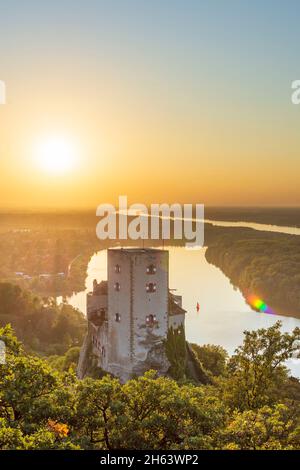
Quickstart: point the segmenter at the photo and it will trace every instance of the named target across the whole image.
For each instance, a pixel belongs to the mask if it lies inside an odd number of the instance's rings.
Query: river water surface
[[[187,341],[199,344],[215,344],[223,346],[231,355],[237,346],[241,344],[243,339],[243,331],[269,327],[279,320],[282,322],[282,331],[291,332],[296,326],[300,327],[300,320],[292,317],[268,314],[254,311],[245,301],[240,291],[232,286],[228,278],[217,268],[206,261],[205,254],[206,247],[199,250],[191,250],[175,247],[168,247],[170,264],[169,266],[170,288],[177,289],[176,293],[183,296],[183,307],[187,310],[186,319],[186,331]],[[107,263],[106,251],[100,251],[92,257],[88,266],[85,291],[75,294],[68,298],[68,302],[86,314],[86,293],[92,290],[93,279],[99,281],[107,279],[106,267]],[[232,222],[206,221],[216,225],[232,227],[248,227],[252,229],[300,235],[300,230],[292,227],[269,226],[261,224]],[[300,377],[300,360],[293,359],[287,363],[293,375]],[[196,312],[197,301],[200,306],[200,311]]]

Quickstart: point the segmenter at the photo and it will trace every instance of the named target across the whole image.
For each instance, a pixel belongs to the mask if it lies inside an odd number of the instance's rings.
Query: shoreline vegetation
[[[41,356],[62,355],[66,353],[70,348],[81,347],[86,331],[87,326],[86,319],[82,313],[68,304],[64,303],[57,305],[54,298],[48,297],[41,297],[27,290],[22,290],[18,285],[0,282],[0,327],[11,324],[20,340],[22,341],[27,352],[33,352]]]
[[[33,280],[16,277],[12,282],[4,282],[9,273],[18,269],[39,274],[41,270],[55,273],[62,267],[71,272],[66,278],[66,291],[83,290],[88,262],[93,253],[113,245],[99,242],[92,226],[60,225],[51,220],[52,227],[22,226],[0,230],[0,255],[3,262],[0,269],[0,338],[6,344],[6,364],[0,364],[0,449],[84,449],[192,449],[261,450],[300,449],[300,380],[289,375],[285,361],[299,353],[300,329],[296,328],[293,333],[282,333],[280,321],[267,329],[244,332],[244,343],[230,356],[218,345],[185,344],[184,337],[169,337],[166,345],[171,365],[168,377],[159,377],[151,371],[122,385],[119,380],[96,369],[85,379],[77,380],[75,372],[87,324],[83,314],[63,301],[59,306],[49,293],[58,292],[58,284],[54,289],[46,288],[38,295],[36,286],[29,284]],[[290,314],[293,306],[294,316],[300,317],[300,245],[296,236],[240,228],[218,227],[206,223],[205,231],[206,260],[218,267],[245,296],[252,291],[281,314]],[[185,243],[172,240],[170,246],[180,246]]]
[[[0,282],[14,283],[41,296],[66,297],[84,290],[88,264],[93,254],[114,244],[112,241],[101,241],[97,239],[95,229],[97,222],[97,216],[88,212],[54,213],[1,214],[0,219],[0,255],[1,259]],[[220,269],[229,279],[234,286],[239,289],[247,301],[249,295],[254,295],[264,300],[275,313],[300,318],[300,245],[297,236],[268,232],[260,232],[249,228],[233,227],[221,227],[206,223],[205,228],[206,260]],[[260,210],[231,208],[208,208],[205,216],[227,219],[234,216],[238,220],[238,214],[245,213],[250,221],[255,216],[257,221],[265,214],[267,218],[259,221],[265,223],[285,223],[295,221],[300,213],[300,208],[264,208]],[[172,239],[167,245],[180,246],[185,243]],[[144,246],[150,246],[151,242],[147,239]],[[137,244],[126,240],[126,244]],[[163,244],[157,240],[157,245]]]
[[[88,264],[93,254],[102,248],[99,241],[91,230],[75,229],[33,229],[17,229],[6,231],[0,231],[0,255],[1,259],[0,274],[0,281],[18,284],[22,289],[27,289],[42,296],[50,296],[54,297],[61,296],[65,297],[84,290]]]
[[[300,207],[245,207],[240,207],[205,207],[205,217],[208,219],[218,220],[226,222],[238,222],[259,223],[261,224],[294,227],[300,227]]]
[[[77,230],[81,228],[94,230],[99,219],[95,214],[95,209],[85,210],[44,210],[36,211],[8,210],[0,209],[0,232],[4,230],[32,229],[51,230],[55,227],[58,229],[75,229]],[[205,206],[205,219],[233,222],[242,222],[257,223],[282,226],[300,227],[300,207],[291,207],[287,206],[277,207],[267,206],[261,207],[251,206],[247,207],[231,206]]]
[[[235,288],[239,289],[252,309],[254,307],[248,302],[249,296],[255,295],[265,302],[275,314],[300,318],[300,247],[299,238],[294,235],[288,235],[269,232],[260,232],[250,229],[239,228],[207,227],[205,237],[207,248],[205,255],[208,262],[220,269],[229,279]]]

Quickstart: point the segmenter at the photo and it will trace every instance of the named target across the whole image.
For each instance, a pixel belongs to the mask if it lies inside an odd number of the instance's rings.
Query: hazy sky
[[[7,104],[0,107],[0,206],[5,207],[94,207],[103,202],[116,202],[118,194],[126,194],[131,202],[196,202],[208,204],[254,205],[259,204],[300,204],[300,106],[291,105],[291,81],[300,78],[300,1],[192,0],[74,0],[28,1],[0,0],[0,79],[5,80],[7,88]],[[39,165],[38,142],[55,140],[57,136],[70,142],[78,160],[65,171],[48,171],[46,166]]]

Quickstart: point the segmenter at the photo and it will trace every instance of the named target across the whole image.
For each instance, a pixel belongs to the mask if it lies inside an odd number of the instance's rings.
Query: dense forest
[[[143,376],[129,381],[123,385],[116,379],[108,375],[100,379],[88,377],[81,381],[76,378],[71,359],[69,368],[56,367],[54,363],[26,353],[9,325],[0,329],[0,339],[6,343],[6,361],[0,365],[0,449],[224,449],[280,449],[300,449],[300,382],[289,376],[284,361],[300,352],[300,330],[296,329],[292,334],[282,334],[278,323],[270,328],[245,333],[244,342],[229,359],[222,348],[208,345],[196,348],[195,352],[212,378],[209,385],[199,385],[187,380],[176,381],[166,377],[157,377],[155,371],[149,371]]]
[[[78,211],[67,211],[37,212],[4,212],[0,213],[0,232],[2,227],[9,230],[24,228],[31,230],[51,230],[55,227],[61,230],[71,230],[88,229],[93,230],[96,225],[98,220],[94,210]],[[283,226],[300,227],[300,207],[245,207],[231,206],[227,207],[205,206],[205,218],[226,221],[234,221],[255,222],[265,224],[278,225]]]
[[[284,364],[286,360],[300,353],[300,332],[298,328],[291,334],[281,334],[279,322],[270,328],[245,333],[243,343],[230,358],[222,347],[215,345],[186,345],[184,338],[176,338],[169,333],[165,347],[171,364],[169,377],[159,377],[151,371],[122,385],[116,378],[97,370],[80,382],[75,374],[80,349],[86,330],[86,321],[82,313],[65,303],[57,305],[55,299],[46,294],[52,292],[82,290],[89,256],[99,248],[99,242],[91,229],[95,221],[91,217],[85,222],[90,228],[73,227],[79,215],[75,214],[68,227],[50,228],[57,216],[50,217],[48,228],[40,217],[41,228],[33,227],[23,232],[4,229],[0,235],[0,253],[3,261],[0,271],[0,339],[6,343],[6,363],[0,365],[0,449],[266,449],[300,449],[300,384],[298,379],[291,377]],[[300,317],[300,245],[297,237],[248,229],[215,227],[206,223],[205,230],[206,259],[211,263],[220,268],[236,287],[241,290],[246,300],[252,295],[259,297],[276,313]],[[68,278],[53,286],[43,285],[38,274],[44,271],[56,273],[76,257]],[[13,272],[20,269],[31,274],[31,279],[25,282],[23,278],[13,278]],[[188,361],[193,361],[193,367],[195,374],[190,373]],[[171,241],[170,244],[183,244],[183,241]],[[67,221],[62,216],[61,225]]]
[[[87,265],[92,255],[100,249],[100,243],[95,234],[95,230],[51,228],[34,229],[22,228],[10,230],[5,226],[0,226],[0,255],[1,259],[0,274],[0,281],[13,282],[23,288],[29,289],[41,295],[50,295],[54,296],[69,295],[84,289]]]
[[[30,214],[1,214],[0,219],[0,254],[1,258],[0,281],[17,284],[23,289],[29,290],[43,296],[69,295],[84,290],[87,266],[91,256],[99,250],[114,245],[112,240],[101,241],[97,239],[95,231],[97,219],[93,213],[76,213]],[[262,299],[275,313],[294,316],[300,318],[300,244],[297,236],[268,232],[261,232],[245,228],[220,227],[205,223],[205,244],[208,248],[206,252],[206,260],[220,268],[233,284],[241,290],[246,300],[253,295]],[[280,223],[284,214],[296,220],[299,211],[291,209],[284,212],[278,210],[249,210],[209,208],[206,216],[226,219],[259,220],[265,216],[270,218],[265,221]],[[185,240],[169,240],[168,245],[184,245]],[[153,242],[146,239],[144,246],[153,246]],[[127,245],[136,244],[136,241],[125,240]],[[163,241],[157,240],[157,246],[161,245]]]
[[[81,346],[86,330],[86,321],[83,314],[69,305],[64,303],[58,306],[52,298],[44,297],[40,297],[27,290],[23,290],[17,285],[6,283],[0,283],[0,326],[4,326],[9,322],[13,327],[21,341],[22,340],[27,351],[31,351],[45,355],[60,355],[65,353],[69,348]]]
[[[300,318],[300,245],[298,236],[264,232],[260,232],[250,229],[245,229],[214,227],[208,227],[206,231],[206,243],[208,247],[206,253],[206,258],[208,262],[213,264],[222,270],[225,275],[231,280],[232,284],[240,289],[247,301],[254,295],[268,304],[274,313],[293,316]]]

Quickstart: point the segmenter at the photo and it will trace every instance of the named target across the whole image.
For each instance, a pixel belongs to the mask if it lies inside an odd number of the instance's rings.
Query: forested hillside
[[[247,301],[252,296],[258,297],[268,304],[274,313],[293,316],[300,318],[300,244],[298,236],[286,235],[264,232],[259,232],[249,229],[225,228],[215,227],[207,229],[206,234],[207,249],[206,256],[207,261],[220,268],[231,281],[233,285],[239,288]]]
[[[268,329],[245,333],[244,343],[229,360],[223,349],[209,346],[196,349],[196,353],[210,371],[212,383],[208,385],[198,385],[185,381],[178,382],[164,377],[157,378],[154,371],[150,371],[143,376],[121,385],[118,380],[107,375],[99,380],[88,378],[81,381],[77,380],[71,368],[62,372],[36,356],[26,354],[9,326],[0,329],[0,339],[6,343],[6,364],[0,364],[0,449],[207,449],[300,449],[300,384],[298,380],[289,377],[283,361],[299,352],[300,330],[295,330],[293,334],[281,334],[279,323]]]
[[[13,284],[5,283],[0,283],[0,326],[4,326],[9,323],[13,326],[18,336],[24,343],[26,350],[37,352],[43,354],[64,354],[71,346],[81,346],[86,329],[86,321],[82,313],[67,304],[57,305],[53,299],[46,297],[42,298]]]

